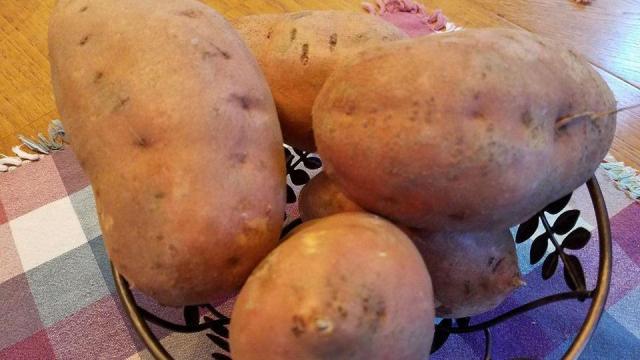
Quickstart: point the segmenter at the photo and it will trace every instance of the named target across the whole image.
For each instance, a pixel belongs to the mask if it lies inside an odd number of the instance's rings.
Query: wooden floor
[[[556,39],[582,52],[599,71],[616,94],[620,107],[640,103],[640,0],[596,0],[589,6],[578,5],[569,0],[422,0],[430,8],[441,8],[452,21],[465,27],[518,27]],[[10,146],[16,144],[16,134],[34,135],[38,132],[44,132],[50,120],[58,117],[50,87],[46,43],[48,18],[55,0],[1,0],[0,11],[0,153],[9,151]],[[232,18],[250,14],[295,11],[305,9],[329,9],[360,10],[360,0],[204,0],[226,16]],[[640,108],[619,114],[618,129],[612,152],[617,157],[632,166],[640,169]]]

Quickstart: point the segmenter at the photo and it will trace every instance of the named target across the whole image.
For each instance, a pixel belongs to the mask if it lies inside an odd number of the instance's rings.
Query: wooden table
[[[640,0],[595,0],[592,5],[582,6],[566,0],[422,0],[430,8],[441,8],[451,20],[465,27],[518,27],[559,40],[583,53],[602,75],[616,94],[620,107],[640,103]],[[55,0],[3,0],[0,9],[0,152],[8,152],[11,145],[17,144],[15,134],[34,135],[38,132],[44,132],[50,120],[58,116],[51,91],[47,55],[47,22]],[[360,0],[204,0],[226,16],[232,18],[250,14],[292,11],[307,9],[327,9],[360,10]],[[640,108],[618,114],[618,129],[612,151],[617,158],[640,169]]]

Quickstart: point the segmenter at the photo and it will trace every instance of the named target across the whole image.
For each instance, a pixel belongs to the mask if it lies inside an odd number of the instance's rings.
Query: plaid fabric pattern
[[[97,219],[92,191],[71,150],[64,150],[8,173],[0,174],[0,359],[151,359],[150,355],[133,330],[117,297]],[[612,223],[614,256],[612,287],[605,313],[593,338],[583,355],[584,359],[640,359],[640,249],[640,205],[632,201],[619,191],[603,172],[598,171],[598,177],[606,199]],[[506,359],[515,357],[559,359],[569,345],[585,315],[590,302],[566,301],[538,309],[493,328],[494,359]],[[542,281],[540,266],[528,265],[530,241],[517,245],[527,285],[516,291],[495,313],[499,313],[544,295],[568,290],[559,269],[553,279]],[[173,355],[178,359],[210,358],[215,346],[204,334],[177,334],[152,326],[154,331]],[[434,355],[433,359],[479,359],[484,352],[483,336],[479,334],[451,335],[443,348]],[[589,286],[594,286],[597,265],[597,235],[594,231],[593,238],[585,248],[576,252],[582,262]],[[569,206],[583,211],[579,224],[591,231],[595,229],[595,220],[586,188],[582,187],[575,193]],[[169,320],[183,322],[182,310],[162,308],[141,294],[137,294],[138,302],[145,308]],[[220,306],[223,313],[229,314],[230,302]],[[298,210],[291,205],[288,210],[293,217]]]

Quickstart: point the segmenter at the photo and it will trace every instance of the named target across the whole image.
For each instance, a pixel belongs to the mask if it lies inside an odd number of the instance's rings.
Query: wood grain
[[[594,1],[590,6],[580,5],[568,0],[471,0],[486,9],[528,30],[557,40],[568,46],[573,47],[588,57],[594,64],[635,85],[640,87],[640,0],[618,0]]]
[[[640,102],[640,90],[633,85],[640,85],[640,0],[618,0],[596,1],[590,6],[578,6],[567,0],[424,0],[428,8],[441,8],[449,18],[458,24],[467,27],[519,27],[554,38],[583,52],[598,69],[613,90],[621,106]],[[3,0],[0,9],[0,153],[7,153],[12,145],[17,144],[16,134],[34,135],[38,132],[46,132],[48,121],[58,117],[50,87],[47,42],[47,22],[56,0]],[[308,9],[360,10],[360,0],[202,0],[230,19],[252,14],[297,11]],[[636,168],[640,168],[640,108],[619,114],[619,125],[612,153]]]

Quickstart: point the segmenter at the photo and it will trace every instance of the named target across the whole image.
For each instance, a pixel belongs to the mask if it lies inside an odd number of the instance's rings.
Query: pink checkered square
[[[107,296],[102,299],[50,327],[47,331],[57,358],[62,359],[123,359],[137,353],[130,334],[124,322],[112,297]]]
[[[0,224],[0,283],[2,283],[24,272],[23,270],[13,238],[8,224]]]
[[[1,201],[0,202],[0,225],[5,224],[8,220],[8,218],[5,211]]]
[[[83,171],[73,151],[69,150],[63,150],[53,154],[52,157],[68,194],[72,194],[88,186],[90,183],[88,178]]]
[[[0,351],[0,359],[7,360],[51,360],[55,359],[55,354],[45,330],[42,330],[19,342],[12,346]]]
[[[0,174],[0,202],[3,204],[6,216],[10,220],[15,219],[40,207],[67,196],[67,192],[63,183],[59,175],[54,162],[50,155],[37,162],[26,164],[12,172]]]

